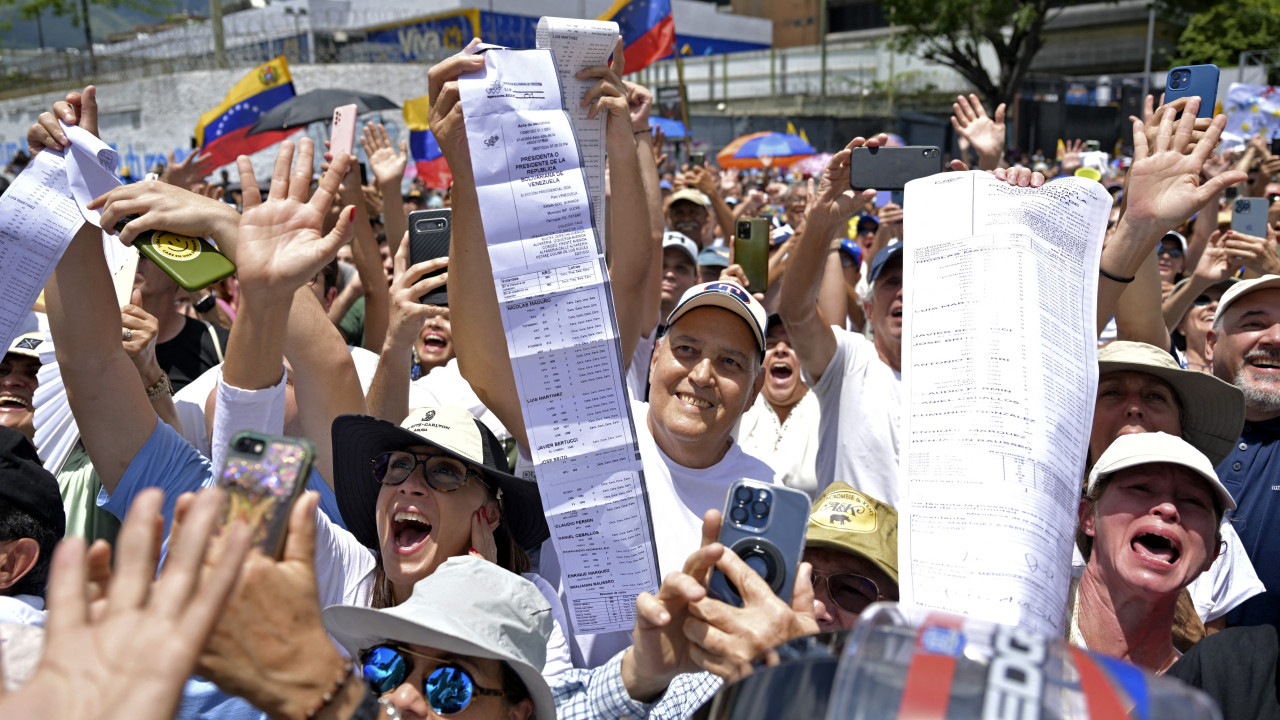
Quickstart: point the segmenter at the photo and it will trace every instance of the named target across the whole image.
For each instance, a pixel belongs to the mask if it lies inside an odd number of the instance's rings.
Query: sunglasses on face
[[[1201,295],[1193,300],[1193,306],[1206,306],[1217,301],[1218,300],[1207,295]]]
[[[1266,196],[1269,204],[1274,204],[1278,200],[1280,200],[1280,193],[1271,193]]]
[[[428,485],[434,490],[445,493],[457,491],[466,485],[470,477],[480,477],[461,462],[448,457],[408,451],[394,451],[381,454],[371,459],[374,477],[383,485],[400,485],[421,465],[424,469],[424,477]]]
[[[873,602],[883,599],[875,582],[866,577],[852,573],[821,574],[815,571],[813,575],[814,587],[816,593],[820,582],[825,582],[829,595],[836,606],[848,613],[858,614]]]
[[[469,672],[457,665],[441,659],[411,651],[397,645],[378,645],[361,653],[362,676],[371,688],[380,695],[390,692],[400,686],[408,676],[413,665],[409,656],[418,657],[445,663],[426,675],[423,681],[423,695],[434,712],[443,716],[454,715],[464,710],[476,695],[505,696],[503,691],[478,686]]]
[[[1159,249],[1158,254],[1163,255],[1167,255],[1174,259],[1180,258],[1183,256],[1183,252],[1181,248],[1168,246],[1161,246]]]

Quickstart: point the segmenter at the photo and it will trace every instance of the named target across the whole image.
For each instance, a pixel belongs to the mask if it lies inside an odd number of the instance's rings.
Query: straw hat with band
[[[456,407],[418,408],[399,425],[365,415],[342,415],[335,419],[332,428],[334,455],[334,491],[343,520],[359,542],[372,549],[380,548],[375,513],[381,485],[373,473],[373,458],[390,451],[403,450],[416,445],[427,445],[444,455],[478,468],[483,481],[501,501],[503,522],[515,541],[525,548],[537,547],[550,536],[536,484],[511,476],[502,446],[493,433],[465,409]]]
[[[894,508],[853,488],[844,482],[835,481],[818,498],[813,507],[806,536],[806,546],[859,555],[872,562],[895,582],[899,582],[898,565],[897,513]]]
[[[349,606],[331,606],[323,611],[324,628],[358,661],[360,652],[387,642],[423,646],[458,655],[499,660],[507,664],[520,678],[534,703],[534,716],[539,720],[555,720],[556,714],[552,693],[541,673],[553,624],[550,605],[532,582],[473,555],[447,559],[434,573],[416,583],[411,598],[399,605],[384,609]]]
[[[1230,454],[1243,429],[1245,408],[1242,391],[1210,374],[1182,369],[1169,352],[1146,343],[1127,341],[1114,341],[1098,351],[1099,375],[1120,371],[1129,371],[1150,374],[1168,383],[1173,389],[1181,403],[1181,436],[1216,465]]]

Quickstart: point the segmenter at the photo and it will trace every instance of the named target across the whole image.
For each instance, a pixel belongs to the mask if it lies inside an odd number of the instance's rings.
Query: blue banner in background
[[[460,49],[473,37],[481,37],[485,42],[520,49],[535,48],[538,17],[534,17],[469,9],[395,25],[384,26],[369,30],[366,35],[366,43],[399,47],[399,60],[406,62],[431,60]],[[676,46],[684,57],[702,56],[768,49],[769,44],[745,42],[737,40],[684,35],[677,33]]]

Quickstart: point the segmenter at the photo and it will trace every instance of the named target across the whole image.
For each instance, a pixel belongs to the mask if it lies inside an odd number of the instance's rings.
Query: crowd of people
[[[454,177],[444,193],[405,183],[406,151],[372,123],[361,137],[370,177],[362,187],[353,157],[285,139],[265,183],[242,156],[236,182],[212,180],[198,157],[170,165],[159,178],[125,184],[92,201],[104,231],[86,222],[68,245],[29,321],[0,361],[0,709],[3,717],[258,718],[689,718],[725,684],[743,678],[772,647],[813,632],[851,629],[871,602],[897,600],[902,386],[904,212],[926,212],[849,189],[852,149],[890,144],[888,135],[852,139],[816,178],[674,164],[650,127],[651,93],[610,66],[584,68],[590,112],[607,116],[608,196],[604,235],[625,375],[652,521],[661,586],[638,596],[629,632],[574,633],[559,559],[551,541],[496,296],[457,81],[483,65],[483,55],[459,53],[429,70],[430,126]],[[1088,167],[1115,199],[1098,269],[1099,385],[1078,506],[1077,548],[1064,624],[1068,642],[1204,688],[1231,718],[1280,717],[1275,689],[1280,565],[1266,562],[1280,516],[1280,258],[1274,233],[1280,219],[1280,162],[1260,140],[1235,153],[1217,147],[1226,118],[1198,119],[1199,98],[1181,99],[1134,117],[1132,157],[1102,159],[1073,140],[1058,160],[1008,150],[1003,105],[989,112],[974,96],[956,98],[952,123],[976,169],[1032,190]],[[317,459],[291,515],[282,556],[254,550],[242,522],[221,526],[219,476],[232,436],[244,430],[308,439]],[[740,478],[797,488],[813,501],[803,557],[789,603],[718,539],[727,489]],[[188,294],[154,263],[140,259],[130,303],[119,307],[103,248],[153,229],[210,238],[239,269],[214,287]],[[63,465],[46,470],[35,448],[35,394],[48,339],[81,439]],[[59,121],[98,134],[98,92],[88,86],[44,112],[27,135],[31,156],[69,145]],[[442,205],[453,209],[449,257],[410,264],[408,213]],[[734,254],[736,221],[761,216],[771,221],[767,288],[752,288]],[[1231,198],[1268,197],[1272,208],[1264,238],[1231,231]],[[708,595],[712,570],[723,572],[741,592],[741,607]],[[418,302],[443,288],[448,302]]]

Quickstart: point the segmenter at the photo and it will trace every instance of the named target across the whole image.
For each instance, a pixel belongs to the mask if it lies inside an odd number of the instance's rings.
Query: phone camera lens
[[[748,513],[745,507],[741,506],[735,506],[730,512],[730,517],[733,522],[738,523],[743,523],[747,521],[748,517]]]
[[[752,490],[745,486],[740,486],[735,493],[735,497],[738,502],[745,503],[750,501],[753,496]]]
[[[1247,203],[1242,200],[1237,200],[1234,211],[1237,213],[1248,213],[1248,207]]]
[[[768,514],[769,508],[769,504],[762,501],[757,501],[752,504],[752,512],[758,517],[764,517]]]

